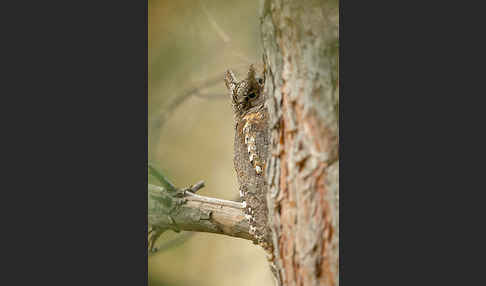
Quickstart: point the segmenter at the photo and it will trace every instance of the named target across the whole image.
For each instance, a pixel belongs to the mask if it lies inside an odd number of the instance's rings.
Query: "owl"
[[[268,114],[263,91],[264,83],[264,79],[260,78],[256,78],[256,71],[251,64],[246,78],[240,81],[237,80],[233,72],[229,69],[225,74],[225,83],[230,95],[234,113],[235,125],[234,152],[234,165],[238,179],[240,196],[245,210],[245,215],[250,227],[250,233],[254,239],[254,243],[258,244],[271,253],[269,230],[267,223],[267,218],[268,214],[266,201],[267,185],[264,176],[265,166],[269,148]]]

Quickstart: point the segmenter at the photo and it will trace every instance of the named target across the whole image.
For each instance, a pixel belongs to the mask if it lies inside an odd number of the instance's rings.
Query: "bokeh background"
[[[198,192],[203,195],[226,199],[238,198],[237,182],[233,166],[233,116],[231,106],[223,80],[224,71],[230,67],[240,76],[245,76],[249,63],[261,67],[262,52],[259,25],[259,1],[181,0],[174,1],[149,0],[148,22],[149,104],[149,160],[159,167],[176,186],[184,187],[203,179],[207,186]],[[157,243],[159,247],[165,247],[169,241],[178,242],[148,258],[149,286],[216,285],[273,285],[273,280],[265,258],[264,251],[246,240],[205,233],[194,234],[184,241],[180,238],[187,237],[187,233],[178,234],[168,232],[163,234]]]

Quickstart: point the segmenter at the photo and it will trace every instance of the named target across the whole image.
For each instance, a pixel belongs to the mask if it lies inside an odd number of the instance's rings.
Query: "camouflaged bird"
[[[267,194],[267,186],[265,176],[265,169],[270,140],[269,125],[269,115],[265,103],[264,88],[265,78],[257,78],[254,66],[250,65],[246,79],[238,81],[231,70],[226,71],[224,80],[230,95],[234,112],[235,126],[234,151],[234,163],[239,185],[239,191],[245,211],[245,217],[249,224],[253,242],[259,245],[266,251],[268,260],[277,285],[282,285],[282,279],[274,260],[273,248],[270,229],[268,223]],[[263,76],[265,77],[265,66]]]
[[[240,196],[245,208],[245,217],[248,221],[250,226],[250,233],[254,238],[253,242],[262,246],[270,256],[272,252],[270,233],[267,223],[267,218],[268,214],[266,201],[267,187],[264,175],[265,165],[269,148],[268,113],[263,92],[264,83],[265,79],[257,78],[253,65],[250,66],[246,79],[238,81],[232,71],[228,70],[225,75],[225,84],[229,91],[231,97],[235,121],[234,156],[234,164],[238,179]]]

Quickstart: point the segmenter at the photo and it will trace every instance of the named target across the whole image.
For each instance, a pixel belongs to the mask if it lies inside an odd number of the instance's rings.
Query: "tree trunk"
[[[266,171],[269,188],[268,202],[277,268],[280,270],[284,285],[339,285],[339,166],[338,117],[339,97],[338,59],[339,55],[338,20],[338,1],[298,0],[262,0],[261,21],[262,36],[267,70],[265,88],[270,115],[271,137],[270,155]]]

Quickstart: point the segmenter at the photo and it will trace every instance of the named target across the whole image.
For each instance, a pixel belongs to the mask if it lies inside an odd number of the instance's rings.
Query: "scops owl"
[[[269,148],[268,114],[263,91],[264,79],[256,77],[256,72],[251,64],[246,78],[240,81],[237,80],[233,72],[229,69],[225,74],[225,83],[231,97],[235,121],[234,156],[234,164],[237,175],[239,186],[239,191],[245,210],[245,217],[248,221],[250,226],[250,233],[254,239],[254,243],[258,244],[264,248],[268,254],[271,254],[270,236],[267,224],[267,216],[268,214],[266,202],[267,185],[264,176],[265,166]]]

